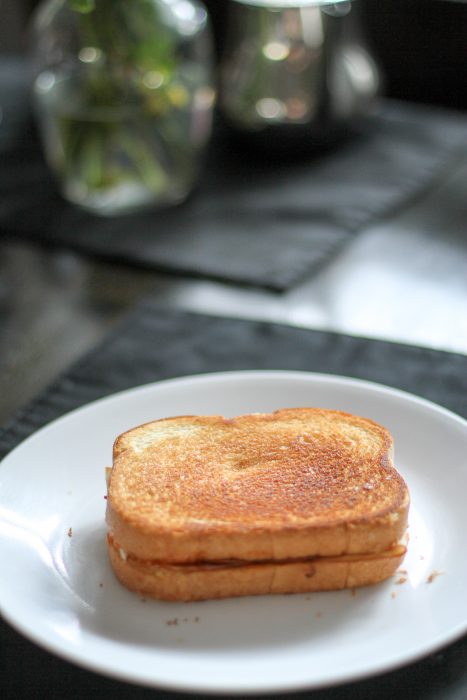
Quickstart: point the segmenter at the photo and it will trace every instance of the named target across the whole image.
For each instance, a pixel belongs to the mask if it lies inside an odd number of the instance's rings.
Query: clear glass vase
[[[37,68],[34,86],[34,96],[46,159],[66,199],[96,214],[109,215],[124,213],[144,208],[178,203],[187,197],[197,180],[203,150],[209,140],[214,100],[212,37],[206,10],[197,0],[48,0],[40,6],[34,21],[34,55]]]

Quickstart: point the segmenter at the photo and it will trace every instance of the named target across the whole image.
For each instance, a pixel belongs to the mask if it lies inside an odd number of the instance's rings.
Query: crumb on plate
[[[434,570],[427,578],[426,581],[426,583],[430,584],[434,582],[434,581],[438,576],[442,575],[442,572]]]

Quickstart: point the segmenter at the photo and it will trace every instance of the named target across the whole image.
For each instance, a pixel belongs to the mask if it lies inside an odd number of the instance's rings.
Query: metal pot
[[[307,138],[309,143],[320,143],[340,132],[356,117],[366,113],[378,92],[380,82],[379,71],[363,40],[360,23],[352,1],[346,0],[231,0],[226,39],[220,66],[219,109],[232,127],[241,132],[266,135],[271,148],[275,142],[268,137],[275,136]]]

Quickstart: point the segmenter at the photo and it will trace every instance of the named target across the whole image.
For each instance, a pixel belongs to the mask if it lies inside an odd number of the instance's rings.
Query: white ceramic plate
[[[458,554],[465,551],[467,474],[467,423],[453,414],[424,400],[379,385],[344,378],[306,373],[257,371],[213,374],[168,381],[138,388],[95,402],[50,424],[20,445],[0,464],[0,609],[6,619],[24,635],[59,656],[100,673],[133,682],[175,690],[230,694],[275,692],[324,687],[377,674],[411,662],[456,639],[467,631],[467,558]],[[395,437],[397,467],[406,479],[412,494],[409,552],[403,567],[408,571],[378,586],[351,592],[235,599],[186,604],[143,601],[121,587],[115,580],[107,560],[104,523],[105,501],[104,467],[110,463],[112,442],[117,434],[137,424],[163,416],[196,413],[219,413],[227,415],[305,405],[340,409],[373,418],[387,426]]]

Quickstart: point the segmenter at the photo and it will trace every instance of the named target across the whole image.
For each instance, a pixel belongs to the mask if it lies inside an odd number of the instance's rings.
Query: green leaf
[[[87,14],[91,12],[95,9],[95,0],[68,0],[68,4],[72,10],[79,12],[83,14]]]

